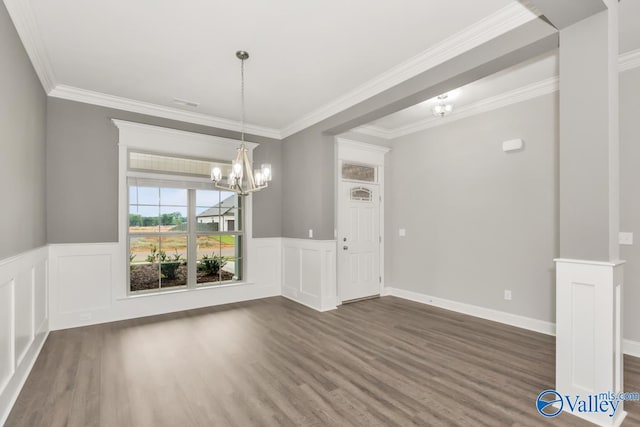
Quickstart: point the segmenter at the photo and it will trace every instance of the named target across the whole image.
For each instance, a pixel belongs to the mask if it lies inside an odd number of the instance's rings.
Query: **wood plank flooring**
[[[319,313],[279,297],[51,333],[7,422],[7,426],[313,426],[591,426],[567,413],[550,420],[542,418],[534,408],[538,392],[554,386],[554,338],[520,329],[390,297],[349,304],[329,313]],[[640,391],[640,359],[626,357],[626,391]],[[640,426],[640,403],[626,403],[629,414],[623,426]]]

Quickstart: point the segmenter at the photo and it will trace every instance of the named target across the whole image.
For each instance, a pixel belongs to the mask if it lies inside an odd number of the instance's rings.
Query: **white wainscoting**
[[[0,261],[0,425],[4,424],[14,403],[36,360],[49,331],[48,319],[47,248],[42,247],[7,259]]]
[[[125,274],[126,260],[120,260],[121,250],[118,243],[66,244],[50,244],[50,329],[55,330],[185,310],[281,295],[280,269],[281,239],[273,239],[249,239],[248,247],[247,281],[240,284],[224,285],[193,290],[180,290],[126,297],[126,278]]]
[[[557,328],[556,353],[556,382],[555,389],[562,395],[584,395],[598,393],[602,390],[618,393],[623,391],[622,307],[624,261],[614,262],[599,262],[569,259],[556,259],[556,314]],[[618,427],[625,417],[624,402],[620,402],[618,409],[614,414],[573,412],[573,415],[583,418],[601,426]]]
[[[282,238],[282,295],[294,301],[320,311],[328,311],[336,308],[337,291],[336,284],[336,240],[313,240]]]

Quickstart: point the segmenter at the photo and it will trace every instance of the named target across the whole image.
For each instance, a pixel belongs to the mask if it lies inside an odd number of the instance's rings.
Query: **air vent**
[[[200,104],[197,102],[187,100],[178,98],[174,98],[173,100],[173,104],[174,103],[181,106],[193,107],[195,108],[199,107]]]

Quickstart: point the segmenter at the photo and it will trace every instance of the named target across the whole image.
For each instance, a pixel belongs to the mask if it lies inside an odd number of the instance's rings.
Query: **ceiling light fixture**
[[[267,187],[272,177],[270,164],[262,164],[260,169],[252,170],[252,164],[249,159],[248,152],[245,143],[244,129],[245,125],[245,102],[244,65],[244,61],[249,58],[249,54],[245,51],[236,51],[236,57],[241,60],[241,144],[237,151],[236,159],[232,161],[231,168],[228,173],[226,184],[222,184],[222,171],[218,166],[211,169],[211,178],[216,188],[226,191],[236,192],[240,195],[247,195],[251,193]]]
[[[443,117],[451,113],[453,109],[453,105],[445,103],[447,98],[448,98],[448,94],[444,94],[437,97],[438,101],[438,104],[434,106],[432,110],[434,115],[439,117]]]

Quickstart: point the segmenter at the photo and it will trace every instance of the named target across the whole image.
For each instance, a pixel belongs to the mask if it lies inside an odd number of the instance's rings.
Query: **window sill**
[[[186,293],[204,291],[215,289],[246,286],[254,285],[256,282],[240,281],[235,282],[217,285],[200,286],[195,288],[185,288],[181,289],[152,292],[136,294],[130,294],[120,298],[117,298],[117,300],[124,300],[144,298],[151,297],[163,296],[164,295]]]

